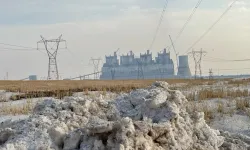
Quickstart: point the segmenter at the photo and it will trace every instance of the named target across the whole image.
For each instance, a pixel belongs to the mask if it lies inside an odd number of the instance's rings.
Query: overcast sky
[[[72,77],[93,72],[93,67],[89,61],[91,57],[97,58],[100,57],[105,60],[104,56],[112,54],[116,49],[120,48],[119,55],[124,54],[131,50],[136,54],[144,52],[149,48],[154,36],[161,14],[165,0],[78,0],[71,1],[67,0],[21,0],[0,0],[0,39],[0,43],[4,43],[29,47],[36,48],[41,35],[47,39],[56,38],[62,33],[63,39],[67,40],[68,50],[59,50],[58,59],[59,74],[63,77]],[[202,49],[208,52],[202,65],[204,74],[207,74],[209,68],[213,68],[215,74],[232,74],[249,73],[250,69],[243,69],[249,67],[250,62],[219,62],[211,58],[232,59],[245,59],[250,58],[250,17],[250,0],[238,0],[233,7],[220,21],[198,44],[193,47],[196,51]],[[47,55],[34,49],[24,50],[24,48],[9,46],[0,44],[0,79],[3,79],[7,71],[9,75],[9,79],[21,79],[35,73],[39,78],[47,76],[48,63],[48,59]],[[232,2],[232,0],[203,0],[200,6],[185,30],[179,39],[175,44],[176,49],[180,54],[184,54],[191,45],[213,24]],[[168,6],[157,36],[151,51],[155,55],[165,47],[170,45],[169,34],[174,39],[184,24],[191,13],[198,0],[169,0]],[[193,73],[194,70],[194,63],[190,56],[190,66]],[[173,50],[171,54],[175,62]],[[43,48],[43,44],[38,47]],[[61,49],[65,46],[61,44]]]

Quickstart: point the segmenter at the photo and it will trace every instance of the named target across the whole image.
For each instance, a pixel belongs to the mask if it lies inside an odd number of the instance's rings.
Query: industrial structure
[[[44,44],[46,52],[47,52],[49,59],[48,71],[48,75],[47,80],[59,80],[58,66],[57,63],[57,56],[59,48],[59,44],[62,42],[66,43],[65,44],[65,46],[67,49],[66,40],[61,39],[62,35],[61,35],[56,39],[52,39],[48,40],[41,36],[42,40],[38,41],[37,43],[37,49],[39,49],[38,46],[40,43]]]
[[[131,51],[126,55],[124,55],[120,56],[120,61],[117,54],[115,51],[113,56],[105,56],[105,62],[103,65],[101,72],[100,79],[103,80],[126,79],[149,79],[182,78],[191,78],[191,75],[188,63],[188,56],[180,56],[179,59],[179,66],[177,76],[175,73],[175,69],[173,61],[170,56],[170,52],[169,52],[165,49],[164,48],[163,52],[158,53],[156,57],[153,59],[152,53],[148,50],[145,54],[140,54],[140,57],[136,57],[132,51]]]
[[[191,72],[189,66],[188,59],[188,55],[181,55],[183,56],[179,56],[179,61],[178,72],[177,76],[181,77],[182,78],[187,78],[191,77]]]
[[[20,80],[23,80],[21,81],[27,80],[31,80],[32,81],[37,80],[37,75],[28,75],[30,76]]]
[[[101,59],[102,58],[96,58],[98,59],[94,58],[91,58],[90,61],[92,61],[94,67],[94,71],[93,76],[94,74],[94,79],[99,79],[99,73],[100,75],[99,70],[99,66]],[[86,79],[87,76],[85,76],[82,78]],[[82,76],[80,76],[80,80],[82,77]]]
[[[204,51],[201,49],[200,51],[196,51],[192,50],[193,51],[188,53],[191,54],[192,54],[195,64],[195,79],[197,79],[198,73],[199,70],[199,78],[202,78],[202,66],[201,68],[202,59],[207,53],[208,52]]]

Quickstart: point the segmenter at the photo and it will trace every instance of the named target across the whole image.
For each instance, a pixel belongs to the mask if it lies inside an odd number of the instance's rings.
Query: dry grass
[[[88,95],[88,91],[102,91],[119,93],[122,92],[129,92],[132,90],[139,88],[144,88],[150,85],[154,82],[159,80],[105,80],[107,81],[101,80],[71,80],[49,81],[8,81],[2,80],[0,83],[0,90],[4,90],[12,92],[16,92],[25,93],[15,96],[11,97],[12,100],[18,100],[24,98],[50,97],[55,97],[60,99],[66,96],[71,96],[75,92],[84,92]],[[165,81],[171,84],[182,83],[186,83],[190,86],[200,85],[208,82],[208,80],[203,80],[181,79],[167,79],[165,80],[160,80],[161,81]]]
[[[212,89],[203,89],[199,91],[198,90],[198,94],[197,96],[199,100],[203,100],[217,98],[233,98],[242,97],[246,97],[250,96],[250,94],[247,89],[245,90],[226,90],[222,88],[223,89],[214,89],[210,88]],[[191,100],[195,100],[195,97],[196,95],[194,91],[193,93],[191,93],[187,95],[186,96],[189,101]]]
[[[86,87],[86,89],[84,89],[84,93],[85,95],[89,95],[89,91]]]
[[[223,103],[219,103],[217,107],[217,112],[220,113],[224,113],[224,107]]]
[[[100,91],[104,88],[108,91],[118,91],[120,90],[125,91],[130,89],[137,88],[145,87],[150,85],[154,82],[159,80],[105,80],[107,81],[101,80],[71,80],[49,81],[7,81],[3,80],[1,81],[0,82],[0,90],[5,90],[19,92],[28,92],[45,91],[66,90],[81,90],[81,91],[87,88],[88,90],[93,91]],[[203,80],[181,79],[167,79],[165,80],[160,80],[161,81],[165,81],[169,83],[169,84],[182,83],[188,83],[188,85],[200,85],[203,83],[207,82],[209,80]]]
[[[239,86],[240,85],[246,85],[250,83],[250,79],[242,79],[240,80],[229,80],[228,84],[231,84]]]
[[[34,106],[31,101],[32,100],[27,100],[25,104],[22,104],[22,106],[18,105],[11,106],[13,105],[9,104],[3,104],[1,107],[1,113],[7,115],[5,114],[10,115],[16,115],[23,114],[27,114],[31,112],[33,110]]]
[[[107,92],[105,88],[102,90],[102,95],[105,96],[107,95]]]
[[[186,109],[189,114],[195,114],[197,112],[204,112],[204,118],[208,124],[213,118],[214,120],[214,114],[212,109],[206,105],[200,105],[196,103],[192,102],[190,103],[188,104],[190,105],[187,105]]]
[[[241,110],[245,111],[246,109],[250,107],[249,101],[247,100],[242,99],[238,99],[237,101],[236,99],[236,108],[237,110]]]
[[[204,112],[204,118],[208,124],[213,118],[214,120],[214,115],[212,110],[207,107],[207,105],[206,105],[202,107],[202,111]]]

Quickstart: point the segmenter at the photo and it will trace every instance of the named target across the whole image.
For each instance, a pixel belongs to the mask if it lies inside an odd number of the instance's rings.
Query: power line
[[[0,43],[0,45],[12,46],[17,47],[29,49],[38,49],[36,48],[35,48],[24,46],[17,45],[4,43]]]
[[[176,38],[174,42],[175,43],[179,38],[182,34],[185,29],[190,21],[194,15],[197,9],[200,5],[202,1],[203,0],[198,0],[198,1],[194,8],[192,12],[186,21],[181,29],[178,33]]]
[[[74,54],[72,50],[67,47],[66,50],[68,50],[68,51],[72,57],[73,58],[76,60],[77,60],[81,63],[79,64],[83,64],[83,61]],[[90,66],[89,64],[88,66]]]
[[[209,29],[205,31],[193,44],[189,47],[185,53],[186,54],[187,53],[197,44],[209,33],[209,30],[210,32],[213,28],[225,15],[232,7],[237,0],[234,0],[223,13],[212,25],[208,28]]]
[[[45,54],[44,52],[40,51],[42,49],[32,48],[34,47],[23,46],[19,45],[11,44],[0,42],[0,45],[12,46],[13,47],[19,47],[23,49],[13,48],[9,48],[3,47],[5,48],[0,48],[0,51],[5,51],[9,50],[14,51],[32,51],[37,50],[42,53]]]
[[[152,42],[149,48],[150,49],[151,49],[155,41],[160,28],[161,24],[163,20],[164,14],[165,14],[168,3],[168,0],[166,0],[166,2],[163,8],[160,19],[155,32]]]
[[[172,46],[174,50],[176,57],[176,61],[177,69],[175,70],[178,70],[179,66],[178,54],[175,48],[174,44],[170,35],[169,36],[170,40],[172,44]]]
[[[250,70],[250,68],[239,68],[235,69],[237,68],[233,69],[228,68],[224,69],[218,69],[221,70],[231,70],[229,71],[234,70]]]
[[[228,59],[223,59],[223,58],[214,58],[214,57],[207,57],[210,58],[210,60],[206,60],[206,61],[211,61],[211,62],[244,62],[244,61],[250,61],[250,59],[235,59],[235,60],[228,60]],[[211,60],[212,59],[212,60]]]
[[[35,50],[29,49],[21,49],[7,48],[0,48],[1,51],[9,51],[7,50],[16,51],[33,51]]]
[[[31,52],[31,51],[36,52],[36,50],[34,49],[22,49],[8,48],[0,48],[0,51],[8,52],[13,51],[17,51],[22,52],[26,51]],[[48,55],[40,50],[42,49],[38,49],[38,52],[40,52],[44,54],[44,55]]]

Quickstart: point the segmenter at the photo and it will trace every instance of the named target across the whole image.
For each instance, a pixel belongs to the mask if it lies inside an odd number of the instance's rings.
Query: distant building
[[[30,80],[37,80],[37,75],[31,75],[27,78]]]
[[[115,52],[113,56],[106,56],[106,61],[103,66],[102,68],[102,72],[100,78],[101,80],[120,79],[151,79],[172,78],[176,78],[173,61],[170,57],[170,52],[168,52],[164,48],[163,52],[159,53],[155,59],[153,59],[152,54],[148,49],[146,53],[140,55],[140,57],[136,58],[132,51],[125,55],[120,56],[120,62],[119,60],[116,53]],[[187,73],[188,77],[191,77],[191,73]],[[185,65],[188,66],[188,64]]]

